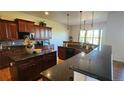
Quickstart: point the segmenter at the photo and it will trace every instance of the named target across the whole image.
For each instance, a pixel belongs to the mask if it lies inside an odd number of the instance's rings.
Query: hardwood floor
[[[113,61],[113,80],[116,81],[124,81],[124,62],[121,62]]]

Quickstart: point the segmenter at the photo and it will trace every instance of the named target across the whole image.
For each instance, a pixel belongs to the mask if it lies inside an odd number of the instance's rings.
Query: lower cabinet
[[[35,57],[25,60],[18,62],[18,64],[16,64],[17,72],[17,80],[21,80],[25,81],[26,79],[26,81],[31,80],[36,80],[40,75],[40,74],[42,71],[47,69],[52,66],[56,65],[57,61],[56,63],[56,52],[52,52],[41,56]]]
[[[66,47],[58,46],[58,55],[59,59],[64,60],[65,60],[81,52],[82,51],[77,50],[73,48]]]

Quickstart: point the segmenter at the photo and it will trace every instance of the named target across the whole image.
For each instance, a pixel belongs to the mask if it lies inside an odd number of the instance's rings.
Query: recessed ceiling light
[[[45,15],[49,15],[49,11],[48,13],[46,10]]]

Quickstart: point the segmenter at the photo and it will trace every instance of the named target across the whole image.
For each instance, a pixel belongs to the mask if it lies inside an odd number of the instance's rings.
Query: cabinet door
[[[2,23],[0,19],[0,40],[2,40]]]
[[[44,55],[43,60],[45,61],[43,62],[44,70],[45,70],[55,65],[56,65],[56,52],[54,52]]]
[[[48,38],[51,39],[52,37],[52,28],[48,28]]]
[[[2,22],[1,25],[1,40],[7,40],[8,36],[8,35],[7,23],[6,22]]]
[[[32,23],[26,22],[26,32],[34,32],[34,24]]]
[[[17,28],[16,24],[12,22],[4,21],[3,20],[2,25],[1,30],[2,28],[1,33],[1,39],[4,40],[13,40],[18,39]]]
[[[8,32],[9,30],[8,35],[9,39],[13,40],[17,40],[18,38],[17,29],[17,25],[14,23],[8,23]]]
[[[45,34],[44,27],[40,27],[40,39],[45,39]]]
[[[26,22],[20,21],[18,23],[18,28],[19,32],[26,32]]]
[[[52,34],[51,29],[50,27],[45,27],[44,34],[45,32],[45,39],[51,39],[52,38]]]
[[[29,60],[24,60],[26,61],[22,64],[18,65],[18,80],[33,80],[39,76],[40,74],[40,72],[39,74],[37,70],[39,65],[38,63],[40,62],[38,62],[33,59],[27,59]]]
[[[50,27],[49,32],[49,39],[52,39],[52,29]]]
[[[35,38],[36,40],[40,39],[40,30],[39,26],[34,26]]]
[[[0,20],[0,40],[2,40],[2,22]]]
[[[48,30],[46,26],[44,29],[44,39],[48,39]]]
[[[74,53],[74,49],[72,48],[66,48],[66,58],[69,58],[75,55]]]
[[[18,24],[18,28],[19,32],[34,32],[34,22],[24,20],[18,19],[16,19],[16,20]]]
[[[64,47],[58,46],[58,55],[59,59],[64,60],[66,60],[66,48]]]

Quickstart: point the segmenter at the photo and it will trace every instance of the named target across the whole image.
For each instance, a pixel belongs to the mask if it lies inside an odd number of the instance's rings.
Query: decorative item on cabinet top
[[[46,27],[46,25],[45,21],[40,21],[39,24],[39,26]]]

